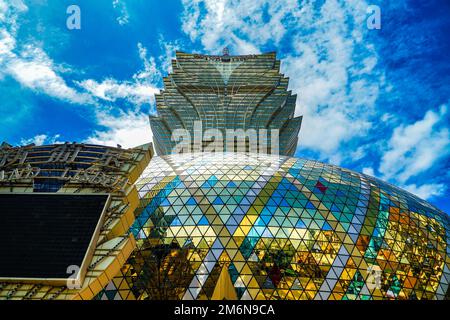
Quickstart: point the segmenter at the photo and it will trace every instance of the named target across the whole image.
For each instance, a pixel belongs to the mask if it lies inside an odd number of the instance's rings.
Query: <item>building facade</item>
[[[139,197],[134,184],[152,157],[153,153],[151,144],[132,149],[125,149],[86,144],[69,143],[40,146],[30,145],[16,148],[4,142],[0,148],[0,246],[2,253],[2,262],[0,266],[0,300],[91,300],[113,279],[135,247],[134,237],[127,232],[134,221],[134,212],[139,204]]]

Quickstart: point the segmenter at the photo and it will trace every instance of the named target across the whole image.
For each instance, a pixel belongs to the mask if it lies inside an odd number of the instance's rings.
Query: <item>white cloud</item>
[[[5,61],[13,56],[12,51],[14,48],[16,44],[15,38],[9,33],[4,29],[0,29],[0,65],[3,65]],[[3,71],[5,70],[0,70],[0,74],[5,72]]]
[[[291,12],[298,9],[297,1],[293,0],[276,1],[270,0],[237,1],[219,0],[209,0],[201,1],[183,0],[184,10],[182,21],[182,27],[184,32],[189,35],[193,41],[199,40],[207,51],[214,53],[220,52],[221,48],[228,45],[237,53],[242,54],[259,52],[258,47],[270,41],[278,43],[286,33],[286,28],[282,20],[289,16]],[[202,7],[206,12],[205,16],[201,14]],[[265,9],[267,14],[263,14]]]
[[[382,121],[380,122],[387,123],[391,122],[395,120],[395,116],[393,114],[389,113],[385,113],[381,116],[380,120]]]
[[[159,40],[159,45],[164,54],[160,55],[158,59],[161,64],[161,70],[166,74],[172,72],[172,60],[175,59],[175,54],[177,50],[180,50],[181,46],[177,41],[173,42],[169,42],[165,41],[163,37],[161,36]]]
[[[117,0],[113,0],[113,8],[117,10],[119,14],[119,15],[116,19],[116,20],[120,25],[124,25],[129,23],[129,15],[128,10],[125,3],[123,1]]]
[[[139,56],[141,58],[144,68],[133,75],[133,81],[121,81],[111,78],[107,78],[99,82],[93,79],[89,79],[78,82],[78,85],[87,91],[93,96],[105,101],[114,102],[118,99],[124,99],[137,106],[144,104],[153,104],[154,100],[154,95],[160,91],[154,84],[161,76],[161,74],[157,68],[153,57],[147,58],[147,49],[140,43],[137,44]]]
[[[134,104],[139,105],[146,103],[150,103],[154,98],[154,94],[159,92],[160,90],[151,85],[130,82],[128,81],[120,81],[113,79],[106,79],[100,82],[90,79],[80,82],[79,84],[92,95],[103,100],[114,102],[118,99],[125,99]]]
[[[446,187],[442,184],[425,184],[418,186],[415,184],[411,184],[409,185],[403,186],[403,188],[419,197],[423,199],[427,199],[444,194]]]
[[[0,66],[2,67],[0,70],[0,76],[5,73],[4,67],[5,67],[7,60],[15,56],[12,52],[16,45],[15,35],[17,31],[17,20],[20,13],[27,11],[28,8],[22,3],[19,0],[18,5],[14,5],[3,0],[0,0]]]
[[[0,22],[3,22],[5,26],[8,26],[10,32],[15,34],[17,27],[17,18],[20,13],[27,12],[28,8],[23,1],[19,0],[0,0]]]
[[[94,102],[89,95],[79,92],[68,86],[64,79],[56,73],[54,63],[46,54],[42,49],[27,44],[18,56],[14,55],[7,61],[6,71],[22,85],[35,91],[44,93],[49,96],[74,103],[83,104],[90,104]]]
[[[124,99],[136,105],[141,105],[145,103],[152,103],[155,94],[159,91],[153,84],[161,78],[161,74],[157,68],[153,57],[147,57],[147,50],[139,42],[138,52],[143,64],[143,69],[133,75],[133,81],[120,81],[111,78],[107,78],[100,82],[90,79],[78,82],[79,86],[87,92],[82,92],[70,86],[58,72],[68,69],[57,64],[40,48],[34,44],[28,44],[19,49],[16,46],[15,32],[17,28],[16,22],[18,15],[28,9],[19,1],[15,1],[11,4],[7,5],[4,1],[0,0],[0,21],[5,22],[5,28],[0,28],[0,75],[10,75],[23,86],[37,92],[45,94],[51,97],[78,104],[97,104],[97,99],[113,102],[119,99]],[[124,4],[115,0],[115,6],[121,8]]]
[[[447,106],[442,105],[437,112],[430,110],[426,112],[424,118],[410,124],[401,124],[396,127],[388,141],[379,147],[380,151],[384,152],[380,159],[380,163],[377,170],[381,179],[389,181],[424,199],[428,199],[432,197],[444,194],[446,187],[443,183],[422,183],[417,179],[420,175],[425,173],[433,167],[440,159],[444,158],[450,154],[450,133],[447,126],[448,122],[448,113]],[[367,167],[362,172],[372,176],[376,175],[372,167]],[[433,176],[429,176],[426,181],[431,181],[435,180]],[[389,114],[389,122],[391,117]]]
[[[100,125],[106,127],[106,129],[97,131],[91,136],[87,138],[85,142],[88,143],[112,146],[119,144],[125,148],[135,147],[152,141],[152,135],[148,115],[143,113],[126,112],[121,112],[117,115],[113,115],[105,112],[100,112],[97,116]]]
[[[395,179],[401,183],[405,183],[412,177],[424,172],[433,166],[436,161],[450,153],[450,134],[447,127],[442,126],[447,110],[447,106],[441,106],[439,112],[435,112],[430,110],[425,114],[424,118],[408,125],[402,125],[396,128],[388,142],[387,149],[382,158],[379,169],[384,179]]]
[[[0,21],[2,25],[0,29],[0,78],[5,75],[9,75],[24,87],[51,97],[77,104],[92,104],[96,109],[98,123],[106,129],[97,131],[86,140],[93,143],[112,145],[120,144],[125,147],[138,145],[151,141],[151,131],[147,115],[133,111],[126,112],[118,111],[119,115],[114,116],[112,111],[108,110],[101,104],[102,100],[113,102],[119,99],[125,99],[136,105],[140,105],[144,103],[151,103],[155,93],[159,91],[153,84],[161,75],[155,66],[154,57],[147,58],[147,51],[142,45],[138,43],[138,52],[143,64],[143,69],[135,74],[132,81],[119,81],[115,79],[108,78],[100,82],[90,79],[82,81],[78,84],[85,90],[82,92],[68,85],[60,73],[64,73],[68,68],[56,64],[39,46],[32,42],[18,48],[16,44],[17,19],[19,14],[26,11],[26,7],[20,5],[21,1],[13,1],[16,6],[0,0]],[[59,135],[51,136],[40,134],[34,137],[21,140],[20,144],[27,144],[34,143],[38,145],[57,142]]]
[[[318,151],[322,159],[327,158],[338,164],[352,153],[352,141],[367,135],[372,126],[371,118],[375,112],[374,107],[378,94],[381,77],[374,69],[377,60],[375,50],[362,39],[345,21],[354,19],[354,25],[362,25],[366,6],[363,2],[350,1],[340,5],[337,1],[328,0],[323,5],[318,16],[314,15],[314,3],[306,2],[298,16],[300,24],[312,31],[305,34],[300,33],[294,37],[295,51],[282,61],[282,66],[286,74],[291,75],[290,86],[294,92],[298,93],[296,114],[304,117],[299,137],[299,144],[300,148]]]
[[[152,57],[148,57],[147,49],[139,42],[137,46],[139,56],[143,64],[143,69],[134,74],[131,81],[119,81],[115,79],[109,78],[99,82],[92,79],[87,79],[78,84],[95,97],[101,100],[113,102],[119,99],[124,99],[136,106],[135,110],[126,112],[121,110],[115,112],[106,110],[99,110],[97,113],[97,120],[99,125],[105,127],[105,129],[95,131],[91,136],[86,139],[86,142],[96,144],[115,146],[119,144],[126,148],[133,147],[152,141],[152,135],[148,115],[139,111],[139,107],[143,104],[149,104],[154,105],[154,95],[160,91],[155,84],[161,77],[160,71],[156,68],[155,59]]]
[[[28,44],[19,49],[16,46],[17,21],[20,14],[28,10],[21,0],[15,0],[8,3],[0,0],[0,22],[3,22],[0,31],[0,75],[8,75],[12,77],[23,86],[32,90],[43,93],[55,98],[68,101],[72,103],[85,104],[93,103],[89,96],[79,92],[67,85],[64,79],[54,71],[59,68],[48,56],[43,50],[34,44]]]
[[[20,142],[21,145],[27,145],[33,143],[38,146],[40,146],[44,144],[52,144],[63,143],[57,139],[61,138],[59,134],[58,134],[51,136],[46,135],[48,134],[40,134],[28,139],[22,139]]]
[[[147,57],[148,53],[146,48],[140,43],[137,44],[138,49],[138,53],[141,60],[144,66],[144,69],[140,71],[133,75],[133,79],[136,81],[142,81],[148,83],[154,83],[161,79],[161,73],[156,66],[154,57]]]
[[[362,170],[363,173],[370,176],[374,177],[375,176],[374,169],[370,167],[364,167]]]
[[[350,157],[353,161],[357,161],[361,159],[366,155],[368,148],[368,146],[366,145],[364,145],[359,147],[355,150],[350,152]]]

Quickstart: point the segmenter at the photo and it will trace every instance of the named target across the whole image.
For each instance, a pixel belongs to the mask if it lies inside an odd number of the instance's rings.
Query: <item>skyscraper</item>
[[[280,61],[276,60],[275,53],[241,56],[229,56],[226,50],[223,56],[212,56],[177,52],[176,60],[172,61],[173,72],[164,78],[164,89],[161,93],[156,95],[156,100],[158,116],[152,117],[150,121],[153,132],[155,149],[159,155],[165,155],[171,153],[176,142],[171,139],[173,132],[177,129],[185,129],[194,134],[195,121],[201,121],[202,130],[215,129],[220,131],[225,135],[227,130],[249,130],[253,129],[259,132],[274,129],[279,130],[279,153],[285,155],[293,155],[296,149],[302,117],[294,117],[296,97],[288,89],[288,78],[280,73]],[[270,152],[270,138],[267,144]],[[209,141],[204,141],[203,146],[207,145]]]

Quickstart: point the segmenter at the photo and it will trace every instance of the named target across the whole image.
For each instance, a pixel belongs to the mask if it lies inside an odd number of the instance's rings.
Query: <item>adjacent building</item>
[[[134,184],[152,157],[153,153],[151,144],[132,149],[126,149],[67,142],[69,143],[40,146],[31,145],[14,147],[4,142],[0,148],[0,245],[2,259],[0,265],[0,299],[77,300],[93,299],[116,275],[136,246],[134,237],[127,232],[135,220],[134,211],[139,205],[139,196]]]

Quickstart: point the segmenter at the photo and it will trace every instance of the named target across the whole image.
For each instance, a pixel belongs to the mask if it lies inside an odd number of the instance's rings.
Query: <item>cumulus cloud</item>
[[[85,140],[91,143],[111,145],[122,144],[125,148],[149,142],[151,138],[151,133],[148,116],[138,110],[140,105],[153,102],[154,94],[159,91],[154,84],[161,78],[161,73],[157,70],[154,57],[149,57],[147,50],[140,42],[137,47],[138,54],[143,64],[143,68],[134,74],[130,81],[121,81],[111,78],[107,78],[99,82],[93,79],[88,79],[76,83],[78,87],[69,85],[62,75],[68,69],[57,64],[37,44],[30,40],[26,45],[17,46],[18,16],[27,11],[27,7],[19,0],[8,2],[0,0],[0,79],[6,75],[13,78],[24,87],[47,96],[77,104],[89,104],[94,107],[97,118],[97,123],[102,127]],[[57,143],[60,135],[39,134],[33,137],[22,139],[19,143],[24,144],[33,143],[37,145]],[[106,108],[103,102],[114,102],[119,99],[123,99],[136,106],[135,111],[122,111],[116,107]],[[119,1],[114,1],[116,8],[123,8]],[[122,24],[126,23],[127,16],[118,21]]]
[[[89,79],[78,82],[78,85],[87,91],[93,96],[99,99],[111,102],[114,102],[118,99],[123,99],[135,105],[139,106],[143,104],[149,104],[153,102],[154,98],[154,94],[159,92],[159,89],[153,84],[161,78],[161,74],[157,68],[153,57],[147,58],[147,49],[140,43],[137,44],[139,56],[144,65],[143,69],[134,74],[132,78],[133,80],[120,81],[112,78],[107,78],[99,82],[93,79]]]
[[[0,0],[0,21],[4,23],[8,27],[10,32],[15,33],[17,29],[17,18],[20,13],[27,12],[28,8],[23,1],[19,0]]]
[[[137,47],[139,56],[143,64],[143,69],[134,74],[131,81],[121,81],[111,78],[107,78],[100,82],[92,79],[87,79],[78,83],[78,88],[70,86],[61,75],[66,69],[55,63],[39,46],[32,42],[18,47],[16,42],[17,21],[20,14],[27,11],[27,7],[19,0],[15,0],[8,3],[0,0],[0,76],[9,75],[24,87],[39,93],[58,99],[78,104],[91,104],[95,109],[98,124],[104,129],[95,131],[85,142],[110,145],[120,144],[125,147],[138,145],[150,141],[151,133],[148,116],[138,111],[121,111],[114,107],[110,109],[105,108],[103,101],[114,102],[118,99],[124,99],[138,107],[145,103],[151,103],[158,90],[153,84],[161,78],[161,74],[156,67],[154,57],[148,57],[147,49],[139,43]],[[30,138],[21,140],[20,144],[27,144],[34,143],[38,145],[57,142],[61,135],[50,136],[46,134],[40,134]],[[122,6],[119,2],[114,1],[116,7]],[[118,22],[125,23],[125,19]]]
[[[40,134],[28,139],[21,139],[20,144],[22,145],[26,145],[34,143],[35,145],[40,146],[44,144],[51,144],[64,143],[60,141],[59,142],[60,135],[58,134],[51,136],[50,136],[46,134]]]
[[[87,138],[84,142],[88,143],[112,146],[119,144],[125,148],[135,147],[152,141],[152,135],[148,115],[140,112],[126,112],[120,111],[119,114],[112,114],[105,112],[100,112],[97,116],[100,125],[106,128],[102,130],[95,131],[93,135]]]
[[[397,115],[374,107],[381,89],[389,91],[393,87],[385,81],[375,48],[366,37],[367,30],[365,21],[368,2],[353,0],[346,1],[330,0],[318,1],[276,0],[182,0],[184,7],[182,18],[182,29],[195,44],[201,43],[200,50],[213,54],[219,54],[224,46],[229,46],[231,54],[247,54],[282,48],[277,54],[282,62],[282,72],[290,77],[290,89],[298,95],[296,114],[304,116],[300,138],[299,153],[312,151],[319,158],[337,164],[351,161],[366,162],[361,164],[364,173],[391,181],[424,198],[441,194],[446,187],[439,181],[418,182],[418,177],[434,167],[438,160],[449,155],[448,111],[444,106],[438,111],[428,111],[422,119],[402,124]],[[141,111],[140,105],[149,103],[153,106],[155,93],[159,92],[158,86],[164,74],[171,71],[171,60],[181,45],[179,41],[165,41],[161,35],[159,45],[163,53],[153,58],[142,43],[137,43],[137,53],[143,65],[130,79],[120,80],[106,76],[98,79],[87,78],[74,84],[65,75],[65,69],[44,52],[37,42],[28,41],[27,45],[16,44],[19,15],[29,10],[21,0],[0,1],[0,80],[5,76],[12,77],[25,88],[62,100],[78,104],[91,104],[94,108],[100,128],[88,138],[86,142],[114,145],[118,143],[126,147],[148,142],[152,138],[147,115]],[[129,15],[124,1],[113,0],[112,5],[119,15],[117,22],[122,25],[129,23]],[[22,142],[46,143],[56,138],[41,134]],[[118,100],[123,100],[136,107],[130,111],[120,111]],[[369,153],[380,157],[380,163],[363,161]],[[384,133],[379,135],[380,125],[385,133],[395,126],[391,137],[384,141]]]
[[[0,66],[4,66],[7,60],[14,57],[14,55],[12,52],[16,44],[15,38],[5,29],[0,29]],[[1,70],[0,71],[0,75],[4,74],[5,70],[3,69]]]
[[[136,106],[135,110],[108,110],[104,109],[97,112],[97,118],[98,124],[104,128],[97,130],[84,141],[88,143],[115,146],[118,144],[126,148],[133,147],[147,143],[152,140],[152,134],[148,114],[140,111],[139,106],[143,104],[150,104],[154,105],[154,95],[160,91],[155,84],[162,76],[160,72],[157,68],[153,57],[148,57],[147,49],[139,42],[137,46],[139,56],[143,64],[143,69],[134,74],[131,81],[120,81],[113,79],[106,79],[101,82],[89,79],[78,84],[93,95],[101,100],[113,102],[119,99],[124,99]]]
[[[378,170],[381,174],[383,179],[394,181],[404,186],[407,190],[427,198],[432,196],[441,194],[444,190],[443,184],[428,184],[418,185],[409,183],[410,179],[418,176],[433,167],[437,161],[449,155],[450,153],[450,133],[447,126],[448,116],[448,109],[446,105],[442,105],[437,112],[431,110],[427,111],[424,117],[413,123],[400,125],[394,130],[388,142],[380,163]]]
[[[448,110],[446,105],[442,105],[437,111],[429,110],[425,113],[424,117],[408,124],[398,122],[390,137],[389,136],[384,143],[377,143],[378,152],[380,155],[380,161],[378,166],[371,167],[367,166],[362,169],[362,172],[371,176],[375,176],[399,186],[424,199],[427,199],[444,194],[447,188],[444,184],[439,182],[437,178],[441,178],[427,174],[437,167],[441,167],[438,162],[442,159],[446,159],[450,153],[450,133],[448,127]],[[392,121],[393,116],[389,115],[389,121]],[[423,175],[427,175],[425,181],[423,181]]]
[[[433,197],[442,195],[445,192],[446,188],[444,184],[425,184],[418,186],[415,184],[411,184],[409,185],[403,186],[406,190],[410,192],[423,199],[428,199]]]
[[[450,144],[450,134],[448,128],[440,126],[447,113],[447,106],[442,105],[437,113],[432,110],[427,111],[424,118],[408,125],[401,125],[395,129],[388,143],[388,147],[382,158],[379,170],[383,175],[387,179],[395,177],[401,182],[405,182],[410,178],[430,168],[436,161],[450,152],[449,148]]]
[[[120,81],[110,78],[111,79],[106,79],[101,82],[89,79],[80,82],[80,85],[92,95],[103,100],[114,102],[118,99],[125,99],[134,104],[141,105],[139,104],[149,103],[154,97],[155,92],[156,93],[160,91],[153,86],[145,84],[128,82],[129,81]]]
[[[328,159],[338,164],[350,155],[356,141],[368,134],[373,126],[372,119],[375,112],[374,106],[378,96],[382,75],[374,69],[378,58],[373,47],[363,40],[363,22],[366,5],[362,2],[349,1],[344,4],[336,1],[328,0],[322,6],[318,13],[312,3],[306,2],[298,14],[299,22],[311,31],[306,33],[298,33],[294,38],[294,50],[281,63],[285,73],[295,75],[291,77],[290,86],[298,95],[296,114],[302,114],[304,119],[300,133],[300,149],[308,149],[318,152],[321,159]],[[354,29],[349,25],[348,21],[359,27]]]
[[[237,53],[242,54],[259,52],[258,47],[270,41],[278,43],[286,33],[286,28],[284,22],[291,12],[298,9],[296,0],[275,1],[269,0],[239,1],[217,0],[183,0],[184,10],[182,21],[182,27],[184,32],[194,41],[199,40],[206,50],[213,53],[219,52],[223,46],[229,46]]]
[[[8,73],[18,81],[22,85],[32,90],[46,94],[49,96],[74,103],[83,104],[90,104],[94,102],[89,95],[79,92],[67,85],[66,81],[54,71],[55,69],[54,63],[42,49],[30,45],[26,45],[19,55],[14,55],[8,60],[6,69]]]
[[[139,56],[143,64],[144,68],[140,71],[133,75],[133,79],[136,81],[143,81],[149,83],[155,83],[161,79],[161,73],[157,67],[155,61],[154,57],[148,57],[148,53],[147,49],[141,43],[137,43],[138,52]]]
[[[166,74],[172,72],[172,65],[171,63],[174,58],[175,60],[175,55],[176,51],[181,49],[181,44],[177,41],[169,42],[171,41],[165,41],[163,36],[160,36],[159,43],[160,49],[162,50],[163,54],[160,55],[158,59],[161,64],[161,68],[160,69]]]
[[[34,44],[27,44],[18,49],[16,45],[17,22],[19,14],[29,10],[21,0],[15,0],[8,3],[0,0],[0,20],[3,26],[0,30],[0,74],[7,75],[12,77],[23,86],[37,92],[43,93],[55,98],[79,104],[88,104],[94,102],[88,95],[81,93],[70,87],[62,77],[54,71],[59,68],[49,56],[39,47]]]
[[[370,176],[374,177],[375,175],[374,169],[370,167],[364,167],[362,170],[363,173]]]
[[[113,0],[113,7],[119,14],[119,15],[116,19],[116,20],[120,25],[124,25],[129,23],[129,15],[128,10],[125,3],[123,1],[117,0]]]
[[[60,73],[67,69],[57,64],[38,46],[32,42],[17,49],[16,43],[17,21],[19,14],[27,11],[27,7],[19,0],[14,1],[10,3],[0,0],[0,21],[6,26],[0,29],[0,76],[8,75],[12,77],[23,86],[36,92],[45,94],[51,97],[77,104],[89,104],[96,105],[99,100],[114,102],[118,99],[124,99],[135,105],[150,103],[158,90],[153,84],[161,78],[161,74],[157,68],[153,57],[148,57],[147,49],[138,42],[138,53],[143,65],[143,69],[134,74],[132,81],[121,81],[111,78],[107,78],[100,82],[93,79],[88,79],[78,82],[79,88],[69,85]],[[119,1],[115,5],[120,6]]]

